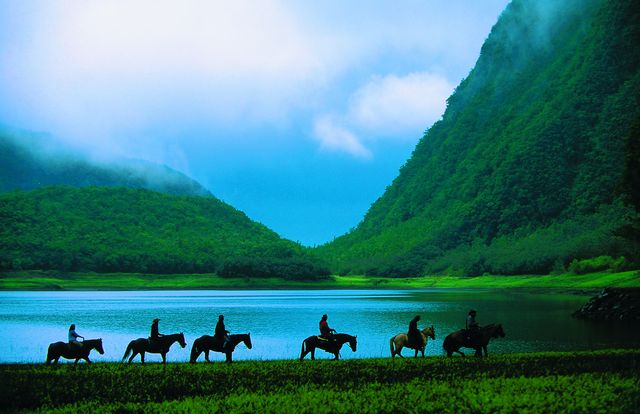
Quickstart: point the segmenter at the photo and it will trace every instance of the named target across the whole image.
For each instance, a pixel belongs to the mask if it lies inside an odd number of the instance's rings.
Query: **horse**
[[[424,357],[424,353],[427,343],[429,337],[433,340],[435,340],[435,331],[433,326],[430,327],[423,329],[421,332],[422,341],[420,345],[416,346],[413,344],[409,344],[409,339],[407,333],[401,333],[394,336],[389,341],[390,345],[391,355],[392,359],[396,354],[402,358],[403,358],[401,352],[404,346],[405,347],[415,350],[415,357],[417,357],[419,350],[422,354],[422,357]]]
[[[339,333],[333,335],[331,340],[326,339],[315,336],[311,336],[307,338],[302,342],[302,346],[300,358],[300,361],[303,361],[305,356],[309,353],[311,353],[311,359],[315,360],[315,349],[319,348],[335,355],[334,360],[338,360],[341,347],[348,342],[353,352],[356,352],[357,342],[357,336],[353,336],[343,333]]]
[[[450,334],[446,337],[443,343],[443,347],[450,358],[455,351],[464,357],[464,353],[459,350],[462,347],[471,348],[475,350],[475,356],[482,357],[483,355],[482,351],[484,350],[484,357],[488,356],[487,349],[488,342],[492,338],[505,337],[505,333],[501,324],[492,324],[482,327],[480,327],[473,337],[469,338],[467,330],[460,330]]]
[[[91,350],[95,349],[102,355],[104,351],[101,338],[97,339],[84,340],[81,347],[76,345],[63,342],[57,342],[49,344],[46,360],[46,365],[50,364],[52,360],[57,364],[60,357],[67,359],[75,359],[76,365],[80,359],[85,359],[87,363],[91,363],[89,356]]]
[[[140,354],[141,361],[144,365],[145,359],[145,352],[152,353],[159,353],[162,357],[163,364],[166,364],[166,356],[174,342],[178,342],[182,348],[186,348],[186,342],[183,333],[175,333],[177,334],[164,335],[155,340],[151,340],[147,338],[139,338],[131,341],[128,345],[122,360],[123,363],[130,353],[131,355],[128,360],[129,364],[137,354]]]
[[[213,336],[205,335],[200,337],[193,342],[192,349],[190,355],[190,362],[195,363],[202,352],[204,352],[206,361],[210,363],[209,356],[209,352],[212,351],[224,353],[226,356],[226,362],[231,363],[232,361],[232,354],[239,343],[243,342],[248,349],[252,349],[252,345],[250,333],[245,334],[237,334],[229,335],[229,340],[223,349],[219,340]]]

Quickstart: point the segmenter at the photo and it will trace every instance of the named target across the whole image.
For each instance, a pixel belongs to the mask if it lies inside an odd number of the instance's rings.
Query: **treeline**
[[[397,276],[414,276],[437,273],[476,275],[487,272],[498,274],[544,273],[565,269],[572,261],[600,256],[624,257],[629,266],[640,266],[639,170],[640,158],[640,8],[635,0],[598,0],[559,2],[542,5],[533,0],[515,0],[506,8],[482,48],[476,66],[449,99],[445,115],[428,130],[392,184],[373,205],[357,229],[318,249],[337,273]]]
[[[13,192],[0,195],[0,270],[25,270],[34,269],[79,272],[196,273],[214,273],[228,277],[283,277],[289,279],[312,279],[326,276],[330,272],[309,250],[293,242],[283,239],[263,225],[252,221],[243,213],[213,197],[175,196],[140,189],[88,187],[84,188],[49,187],[26,192]]]

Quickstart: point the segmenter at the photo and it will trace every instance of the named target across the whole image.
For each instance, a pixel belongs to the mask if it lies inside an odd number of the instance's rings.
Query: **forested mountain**
[[[545,273],[566,267],[572,260],[608,255],[638,264],[640,252],[640,222],[638,218],[640,182],[640,3],[636,0],[574,0],[562,1],[514,0],[509,4],[485,41],[475,67],[450,96],[445,114],[425,134],[395,180],[369,210],[362,222],[353,231],[318,249],[337,272],[395,276],[440,273],[476,275],[486,272],[501,274]]]
[[[182,174],[165,166],[139,160],[121,160],[105,162],[91,161],[86,155],[65,149],[48,135],[14,131],[0,127],[0,192],[18,189],[27,190],[52,185],[66,185],[81,187],[93,185],[110,187],[119,186],[134,188],[145,188],[169,194],[184,195],[211,195],[208,191],[197,182]]]
[[[0,194],[0,270],[45,269],[73,271],[164,273],[214,273],[229,277],[258,277],[279,276],[290,279],[312,279],[329,273],[306,248],[282,238],[261,224],[252,221],[243,213],[213,197],[189,196],[177,196],[139,189],[95,187],[76,188],[68,187],[47,187],[26,192],[18,191]]]

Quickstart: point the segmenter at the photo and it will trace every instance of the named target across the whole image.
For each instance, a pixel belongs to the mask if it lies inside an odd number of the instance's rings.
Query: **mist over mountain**
[[[101,160],[95,159],[84,153],[67,148],[48,135],[16,131],[5,128],[0,129],[0,191],[27,190],[53,185],[67,185],[77,187],[93,186],[141,188],[177,195],[211,195],[209,191],[194,180],[181,173],[166,166],[152,163],[147,161],[130,159],[115,159]]]
[[[369,210],[362,222],[353,231],[318,249],[331,262],[335,272],[398,276],[438,273],[475,275],[487,272],[501,274],[542,273],[564,269],[574,260],[609,255],[638,263],[640,248],[639,192],[640,64],[640,3],[632,0],[543,2],[532,0],[514,0],[504,11],[483,46],[475,67],[450,96],[445,114],[425,134],[395,180]]]

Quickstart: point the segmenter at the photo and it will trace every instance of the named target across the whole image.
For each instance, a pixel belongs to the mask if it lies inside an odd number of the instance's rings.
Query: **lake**
[[[330,326],[338,331],[358,336],[358,348],[355,354],[346,345],[340,354],[344,359],[355,358],[389,357],[389,337],[407,330],[409,321],[417,314],[421,315],[420,329],[434,324],[437,340],[428,342],[426,355],[442,355],[442,341],[447,334],[463,327],[467,312],[471,307],[478,310],[477,320],[481,325],[498,322],[503,324],[507,337],[491,340],[488,353],[508,353],[579,350],[615,347],[636,347],[640,345],[640,332],[636,327],[623,324],[602,324],[572,319],[571,314],[589,299],[590,295],[552,292],[432,289],[428,290],[324,290],[238,291],[138,291],[116,292],[0,292],[0,363],[43,362],[49,342],[66,341],[69,324],[75,323],[79,334],[88,339],[103,337],[105,354],[92,353],[92,361],[119,361],[130,340],[148,336],[152,319],[160,318],[160,333],[184,332],[187,342],[185,350],[175,343],[167,357],[169,362],[188,361],[192,341],[202,335],[213,333],[219,314],[224,314],[227,329],[233,333],[251,333],[253,349],[249,350],[241,343],[234,354],[234,360],[294,359],[300,356],[301,343],[304,338],[318,333],[318,323],[323,313],[328,313]],[[158,354],[147,354],[147,362],[162,361]],[[315,357],[324,359],[332,356],[319,350]],[[225,358],[219,353],[212,353],[212,360],[221,361]],[[404,350],[404,356],[414,355],[411,350]]]

